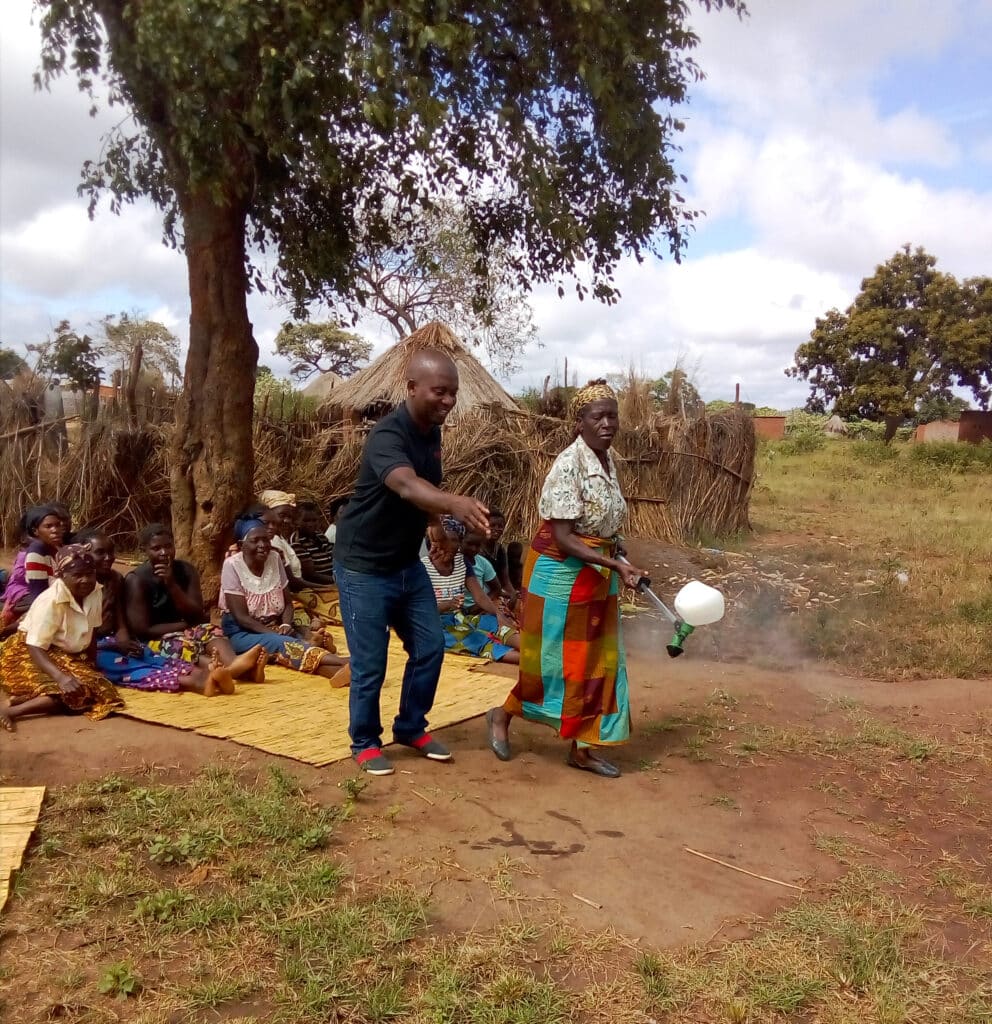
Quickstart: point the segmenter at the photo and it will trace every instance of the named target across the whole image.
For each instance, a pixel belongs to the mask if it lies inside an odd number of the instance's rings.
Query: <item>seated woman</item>
[[[311,575],[312,565],[304,565],[303,559],[290,542],[297,530],[298,516],[295,494],[268,489],[260,494],[260,504],[249,510],[248,514],[254,514],[268,525],[272,548],[282,557],[296,611],[294,622],[305,638],[334,651],[333,641],[323,628],[329,621],[340,621],[337,605],[337,592],[333,585],[333,574],[325,578]]]
[[[88,547],[94,560],[97,580],[103,589],[102,622],[97,629],[96,667],[105,677],[118,686],[141,690],[174,693],[186,690],[211,697],[219,693],[230,694],[235,692],[235,685],[229,670],[220,666],[208,670],[179,659],[156,654],[130,636],[125,619],[123,604],[124,578],[113,569],[115,550],[113,542],[99,530],[85,529],[76,534],[76,541]]]
[[[227,668],[235,679],[255,679],[263,649],[259,643],[237,655],[221,631],[209,624],[205,613],[198,572],[190,563],[177,559],[171,527],[157,522],[145,528],[138,538],[148,559],[126,576],[124,582],[125,621],[131,636],[147,645],[155,653],[197,664],[208,671],[221,665]]]
[[[98,721],[124,705],[112,685],[97,670],[94,664],[95,630],[102,621],[102,593],[96,579],[94,559],[84,546],[70,545],[60,549],[53,558],[53,581],[32,603],[16,631],[0,648],[0,684],[11,696],[10,706],[0,712],[0,728],[13,732],[16,719],[27,716],[52,714],[68,709]]]
[[[446,650],[510,664],[519,663],[519,635],[510,621],[504,617],[490,597],[484,593],[475,575],[467,566],[465,558],[459,550],[463,530],[446,516],[443,523],[443,533],[434,533],[429,553],[421,557],[434,589],[445,634]],[[466,595],[471,595],[476,613],[470,613],[463,609]]]
[[[65,532],[65,522],[56,508],[52,504],[29,507],[22,515],[21,522],[27,544],[22,554],[17,555],[6,589],[1,624],[9,630],[28,609],[36,598],[47,589],[53,572],[53,559],[63,540]]]
[[[219,604],[223,611],[222,628],[233,649],[240,652],[261,644],[277,664],[311,674],[324,675],[336,688],[350,684],[350,668],[346,659],[301,639],[293,625],[293,610],[287,575],[281,559],[272,548],[267,525],[259,519],[239,519],[235,525],[235,537],[240,545],[240,551],[226,559],[222,568]]]

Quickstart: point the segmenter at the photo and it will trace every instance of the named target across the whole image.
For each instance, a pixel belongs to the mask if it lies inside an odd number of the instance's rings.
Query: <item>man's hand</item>
[[[490,537],[488,507],[476,499],[468,496],[452,496],[448,511],[456,519],[465,525],[469,531],[481,533],[486,537]]]

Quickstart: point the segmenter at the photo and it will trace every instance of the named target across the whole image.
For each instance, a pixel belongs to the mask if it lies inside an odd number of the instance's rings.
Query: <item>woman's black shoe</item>
[[[506,762],[511,760],[512,756],[511,748],[508,740],[500,740],[496,737],[494,729],[494,713],[497,709],[492,707],[486,714],[486,719],[488,738],[488,744],[493,753],[502,761]]]
[[[622,773],[618,767],[609,762],[599,758],[592,758],[583,763],[575,759],[571,752],[567,759],[566,763],[570,766],[577,769],[591,772],[605,778],[609,778],[614,779],[620,777]]]

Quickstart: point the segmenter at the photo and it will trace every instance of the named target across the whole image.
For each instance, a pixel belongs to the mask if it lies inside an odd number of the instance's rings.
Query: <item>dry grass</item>
[[[629,535],[684,542],[700,534],[736,532],[747,527],[755,444],[751,418],[732,413],[694,419],[653,417],[644,425],[623,430],[614,448],[622,487],[630,503]],[[570,425],[564,421],[489,407],[460,421],[444,433],[445,486],[455,492],[471,494],[504,511],[514,536],[529,537],[536,528],[539,493],[553,460],[573,439]],[[347,496],[353,486],[361,453],[361,441],[354,441],[339,448],[323,477],[327,497]]]
[[[876,461],[873,447],[835,441],[819,451],[788,457],[774,444],[763,448],[758,460],[758,480],[751,505],[756,534],[748,546],[784,554],[808,567],[823,589],[842,598],[837,605],[801,614],[798,625],[811,652],[861,673],[894,677],[951,676],[968,677],[989,675],[992,662],[992,473],[922,465],[910,459],[910,445]]]

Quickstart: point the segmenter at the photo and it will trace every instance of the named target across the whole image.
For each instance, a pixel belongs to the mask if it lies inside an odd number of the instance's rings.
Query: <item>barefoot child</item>
[[[101,719],[123,706],[123,702],[112,685],[98,672],[94,664],[96,628],[102,623],[102,587],[97,583],[94,559],[86,547],[71,544],[60,549],[53,558],[53,581],[32,603],[15,633],[0,648],[0,684],[11,695],[10,707],[0,712],[0,728],[13,731],[16,719],[27,716],[52,714],[66,709],[84,714],[95,721]]]
[[[123,612],[123,577],[113,569],[115,550],[113,542],[98,530],[82,530],[77,536],[77,541],[88,545],[94,560],[97,579],[103,589],[102,623],[97,630],[96,665],[103,675],[118,686],[141,690],[175,693],[185,690],[211,697],[219,693],[228,694],[235,692],[235,685],[229,670],[221,666],[209,670],[178,659],[155,654],[146,646],[134,640],[128,631]]]

